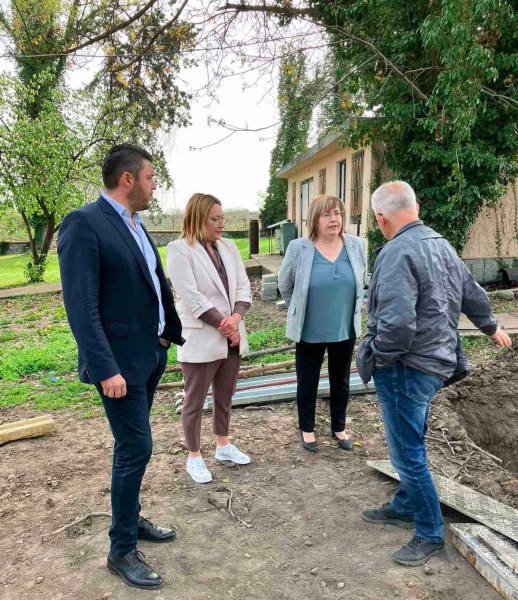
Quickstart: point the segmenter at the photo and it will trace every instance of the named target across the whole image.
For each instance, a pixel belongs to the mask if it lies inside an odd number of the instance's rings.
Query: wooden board
[[[441,502],[493,529],[513,540],[518,542],[518,510],[504,504],[492,498],[447,478],[432,472],[432,477]],[[390,461],[366,461],[369,466],[389,476],[399,480],[399,476],[394,470]]]
[[[509,334],[513,334],[518,332],[518,315],[513,313],[499,313],[495,316],[497,317],[498,325]],[[466,337],[484,335],[476,327],[465,315],[461,315],[458,327],[460,334]]]
[[[451,524],[450,528],[453,533],[453,544],[459,551],[474,567],[496,590],[505,600],[518,600],[518,575],[504,562],[483,542],[479,536],[482,531],[482,536],[493,538],[497,537],[501,543],[506,544],[505,538],[478,524]]]
[[[488,548],[494,552],[500,560],[506,564],[518,577],[518,544],[482,525],[474,524],[471,527],[472,532],[477,535],[481,542],[485,544]]]
[[[4,444],[11,441],[45,435],[55,432],[55,426],[51,417],[47,415],[42,416],[6,424],[0,425],[0,445]]]

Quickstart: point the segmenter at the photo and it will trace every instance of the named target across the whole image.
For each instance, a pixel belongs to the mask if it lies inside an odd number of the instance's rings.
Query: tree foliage
[[[271,155],[270,170],[270,177],[265,199],[260,211],[260,220],[263,228],[286,218],[287,210],[287,180],[277,178],[276,174],[279,169],[294,158],[297,154],[306,150],[312,113],[310,102],[312,97],[312,85],[306,73],[306,63],[304,54],[298,53],[293,56],[289,55],[281,61],[279,69],[278,106],[280,123],[274,148]]]
[[[46,256],[62,217],[71,209],[87,201],[85,184],[95,179],[98,185],[98,167],[108,147],[123,140],[146,146],[155,156],[156,166],[165,184],[170,182],[157,132],[188,123],[189,95],[177,86],[176,77],[184,61],[182,53],[191,49],[196,32],[180,19],[187,2],[180,3],[150,0],[144,5],[133,0],[118,2],[86,0],[12,0],[8,9],[0,9],[0,27],[7,41],[6,47],[16,67],[16,79],[4,75],[1,84],[6,94],[0,99],[5,116],[0,125],[0,184],[8,200],[4,205],[14,207],[23,217],[30,243],[32,259],[27,271],[31,279],[42,277]],[[78,93],[67,90],[68,73],[78,66],[85,66],[90,59],[81,52],[88,48],[101,56],[89,81]]]
[[[0,196],[4,199],[0,204],[1,211],[15,210],[22,217],[29,241],[32,257],[26,272],[30,281],[42,280],[47,256],[55,233],[63,217],[72,209],[83,204],[93,197],[93,190],[100,184],[96,168],[106,151],[108,143],[125,135],[125,130],[109,117],[113,111],[121,110],[120,106],[107,106],[104,98],[83,92],[68,92],[64,89],[47,90],[43,96],[41,89],[47,88],[55,73],[44,72],[32,77],[30,85],[24,85],[15,76],[0,75],[0,112],[2,116],[0,123]],[[26,107],[33,104],[37,98],[40,103],[37,114],[34,118],[27,113]],[[43,219],[45,225],[42,240],[36,239],[37,225]],[[103,143],[96,139],[97,134],[101,136]],[[99,113],[105,115],[100,120]]]
[[[395,175],[409,182],[417,190],[423,219],[442,233],[461,251],[466,241],[471,227],[484,203],[495,203],[516,175],[517,124],[516,79],[518,74],[517,39],[517,21],[509,3],[490,0],[443,0],[439,2],[415,2],[403,11],[397,2],[380,3],[368,2],[330,9],[321,2],[314,3],[321,10],[325,20],[344,23],[348,31],[361,32],[362,37],[376,43],[376,53],[367,44],[347,41],[347,33],[340,31],[332,33],[345,42],[336,46],[336,69],[339,81],[335,123],[355,142],[382,140],[385,147],[385,160]],[[388,63],[397,64],[397,72]]]
[[[263,13],[280,17],[284,23],[299,19],[310,20],[321,25],[327,33],[332,54],[327,73],[331,91],[324,117],[325,126],[343,131],[346,142],[357,146],[376,141],[384,142],[386,163],[396,176],[406,180],[417,190],[423,219],[441,232],[461,251],[471,228],[484,203],[496,203],[506,188],[517,176],[517,137],[518,20],[511,0],[416,0],[412,2],[365,0],[346,1],[308,0],[296,3],[273,0],[268,3],[227,4],[226,12]]]

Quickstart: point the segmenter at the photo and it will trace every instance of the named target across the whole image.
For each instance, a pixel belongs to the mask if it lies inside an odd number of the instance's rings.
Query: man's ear
[[[132,186],[135,180],[133,174],[128,171],[124,171],[126,172],[123,172],[119,179],[119,185],[123,187],[127,188]]]
[[[419,217],[419,212],[420,208],[419,203],[416,203],[417,216],[418,215]]]
[[[384,215],[377,215],[379,225],[381,223],[382,226],[386,226],[388,221]]]

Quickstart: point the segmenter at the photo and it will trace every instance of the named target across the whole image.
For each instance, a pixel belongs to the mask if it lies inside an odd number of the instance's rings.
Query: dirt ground
[[[195,485],[184,471],[185,455],[180,424],[165,411],[153,417],[154,454],[145,478],[142,495],[143,513],[157,523],[178,528],[178,540],[166,545],[139,544],[151,564],[162,574],[167,584],[155,593],[131,589],[105,569],[108,519],[98,518],[42,542],[43,536],[89,511],[109,511],[111,436],[104,416],[81,420],[66,412],[56,413],[57,436],[15,442],[3,447],[0,469],[0,555],[4,557],[0,571],[0,598],[7,600],[72,600],[130,599],[148,594],[158,599],[193,600],[261,599],[426,600],[495,600],[500,597],[453,548],[448,530],[445,555],[431,559],[429,569],[398,566],[389,555],[406,542],[410,533],[392,526],[367,525],[359,516],[362,509],[388,501],[396,484],[365,465],[368,458],[386,458],[380,416],[374,396],[352,397],[349,430],[357,441],[354,453],[340,451],[327,435],[329,423],[326,401],[318,402],[318,434],[321,450],[316,456],[302,450],[296,432],[296,412],[293,402],[259,410],[235,409],[233,420],[233,438],[254,460],[248,467],[227,468],[214,462],[209,413],[203,419],[203,451],[215,480],[206,486]],[[468,483],[509,503],[517,505],[518,479],[478,452],[463,470],[474,478]],[[464,433],[449,400],[439,398],[432,416],[430,434],[439,438],[445,428],[457,438]],[[451,476],[465,458],[461,448],[451,450],[446,442],[433,441],[430,445],[430,461]],[[216,509],[209,501],[210,493],[222,487],[232,491],[232,517],[226,509]],[[2,414],[3,422],[33,416],[26,408],[13,408]],[[445,507],[445,522],[467,521],[465,517]],[[156,400],[160,406],[170,401],[164,393]]]
[[[215,479],[210,485],[196,485],[184,471],[186,455],[180,423],[172,408],[172,394],[158,393],[152,418],[154,453],[146,474],[141,497],[143,514],[159,525],[176,527],[179,539],[168,545],[139,544],[147,559],[165,579],[167,585],[154,592],[132,589],[107,571],[105,564],[108,547],[108,518],[95,518],[58,535],[41,538],[88,512],[109,511],[112,438],[104,415],[81,421],[72,411],[52,412],[58,430],[55,436],[10,443],[0,448],[0,599],[5,600],[121,600],[145,597],[172,600],[498,600],[499,595],[452,546],[448,527],[446,553],[431,560],[426,568],[407,568],[392,562],[390,554],[408,541],[411,533],[392,526],[374,526],[361,520],[361,510],[386,502],[396,490],[396,483],[367,467],[366,460],[387,458],[378,406],[375,395],[353,396],[348,413],[348,430],[356,441],[354,452],[340,451],[329,436],[328,402],[318,400],[317,436],[321,450],[316,456],[302,450],[296,427],[296,406],[287,402],[258,410],[234,409],[231,439],[253,458],[250,466],[230,468],[215,463],[210,414],[204,415],[202,450]],[[517,448],[504,440],[515,439],[518,410],[517,355],[514,351],[478,366],[468,380],[439,394],[430,413],[429,454],[431,468],[518,508]],[[285,317],[270,303],[249,316],[261,323],[281,324]],[[34,409],[22,406],[1,411],[0,423],[36,416]],[[231,513],[210,503],[209,496],[217,490],[232,496]],[[443,506],[446,523],[470,520]],[[470,441],[503,458],[503,465],[466,443]]]

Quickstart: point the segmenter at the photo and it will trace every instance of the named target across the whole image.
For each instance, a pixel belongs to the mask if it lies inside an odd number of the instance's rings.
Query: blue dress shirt
[[[102,196],[114,209],[120,215],[136,242],[142,252],[147,264],[156,292],[159,302],[159,321],[158,334],[159,338],[165,328],[165,313],[162,302],[160,283],[156,273],[157,261],[155,253],[146,234],[143,229],[141,219],[138,213],[134,213],[133,220],[136,226],[135,228],[131,222],[131,215],[125,207],[110,197],[103,190]]]

